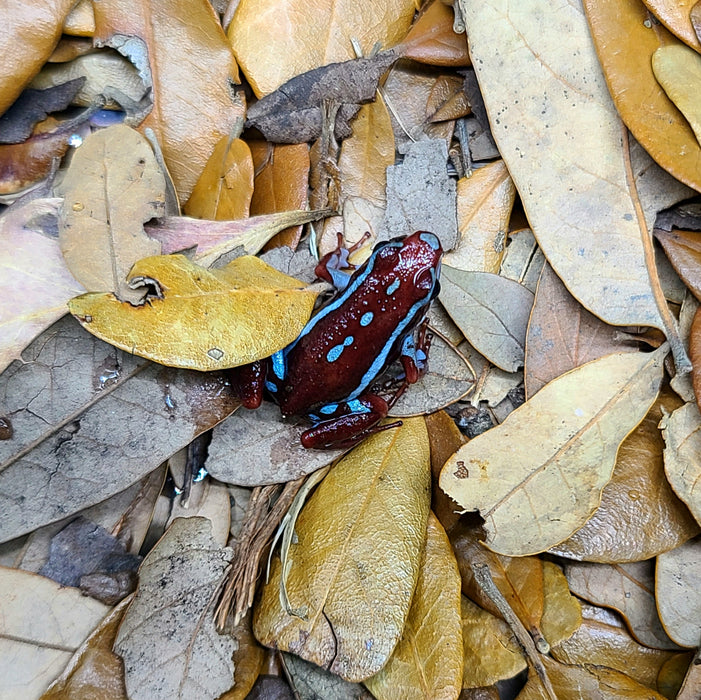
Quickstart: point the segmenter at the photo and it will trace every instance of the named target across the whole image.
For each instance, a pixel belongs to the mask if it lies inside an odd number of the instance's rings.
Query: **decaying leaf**
[[[652,249],[647,241],[633,184],[625,134],[601,72],[583,11],[578,3],[554,6],[542,0],[519,2],[501,0],[487,4],[473,0],[462,1],[470,44],[470,51],[490,118],[491,129],[521,197],[534,234],[550,263],[573,295],[588,309],[610,324],[664,326],[661,315],[666,310],[645,255]],[[667,318],[668,331],[673,335],[673,322]]]
[[[336,673],[347,680],[362,680],[376,673],[385,665],[401,636],[417,580],[428,515],[430,470],[427,437],[423,418],[405,420],[402,427],[377,433],[360,444],[331,471],[304,507],[295,526],[297,538],[288,551],[289,574],[286,585],[290,605],[298,612],[292,614],[282,608],[279,595],[282,567],[279,558],[274,559],[270,579],[263,589],[262,597],[255,611],[254,632],[261,643],[295,653]]]
[[[523,286],[511,280],[492,273],[462,271],[442,266],[440,301],[471,344],[483,355],[499,368],[512,373],[523,365],[527,324],[533,301],[533,294]]]
[[[144,258],[133,266],[128,277],[132,289],[143,286],[153,290],[140,307],[121,301],[112,294],[92,293],[75,298],[69,304],[70,311],[91,333],[126,351],[170,366],[207,371],[237,366],[270,356],[296,339],[311,314],[317,292],[305,290],[302,283],[277,271],[252,255],[237,258],[224,268],[210,270],[197,266],[181,255]]]
[[[701,550],[701,538],[697,537],[677,548],[658,556],[655,577],[656,600],[661,621],[667,633],[673,641],[682,646],[697,648],[701,637],[701,558],[699,554]]]
[[[73,275],[90,291],[119,291],[132,265],[142,257],[157,255],[161,252],[159,243],[145,235],[142,223],[162,214],[165,200],[165,180],[148,142],[137,132],[124,125],[117,125],[92,134],[77,151],[57,192],[64,199],[59,218],[59,238],[64,258]]]
[[[498,552],[518,556],[540,552],[560,542],[584,524],[598,505],[601,491],[610,478],[620,443],[642,419],[656,398],[662,378],[662,363],[668,348],[664,347],[652,353],[628,353],[611,355],[578,368],[551,382],[509,416],[504,423],[477,437],[461,448],[442,469],[440,486],[466,510],[479,510],[485,521],[487,546]]]
[[[236,120],[243,117],[243,102],[232,98],[231,83],[238,79],[238,69],[215,12],[209,2],[177,2],[159,0],[135,6],[127,0],[106,0],[94,6],[96,26],[95,43],[119,50],[130,58],[151,90],[153,107],[140,126],[141,131],[149,127],[155,132],[181,201],[186,201],[218,141],[231,133]]]
[[[617,565],[610,565],[582,562],[571,562],[564,565],[570,588],[578,596],[594,604],[601,605],[614,609],[621,613],[635,639],[648,647],[657,649],[678,650],[677,646],[668,636],[662,626],[656,607],[654,573],[654,560]]]
[[[415,142],[410,146],[402,163],[387,168],[387,212],[378,237],[383,240],[423,230],[432,232],[439,237],[444,250],[451,250],[457,241],[456,186],[455,181],[448,177],[446,168],[447,148],[443,142],[434,139]]]
[[[161,462],[231,413],[238,404],[227,378],[221,373],[202,374],[168,369],[137,359],[85,333],[70,316],[53,325],[23,352],[21,361],[13,363],[0,377],[0,402],[14,429],[10,439],[0,440],[0,540],[6,541],[63,518],[118,493],[154,470]]]
[[[317,139],[321,135],[322,121],[322,103],[331,101],[340,106],[336,119],[335,136],[340,139],[349,136],[351,132],[348,122],[356,114],[360,104],[371,101],[374,97],[380,78],[399,56],[389,49],[371,58],[360,58],[316,68],[291,79],[275,91],[252,105],[248,111],[246,126],[258,128],[267,140],[277,143],[302,143]]]
[[[428,519],[427,538],[416,588],[402,637],[389,661],[379,673],[366,680],[365,684],[378,700],[405,700],[416,699],[455,700],[461,692],[463,670],[460,577],[450,543],[439,521],[431,512]]]
[[[331,0],[317,0],[312,3],[296,0],[243,0],[238,7],[227,33],[237,59],[257,96],[267,95],[294,77],[330,63],[354,58],[352,39],[358,39],[366,56],[377,42],[384,48],[392,46],[404,37],[414,15],[414,0],[392,0],[380,6],[370,0],[335,2]],[[274,53],[269,49],[272,44],[276,47]]]
[[[671,413],[662,418],[660,425],[666,446],[664,452],[664,465],[667,478],[678,497],[682,499],[701,526],[701,465],[698,457],[701,452],[701,416],[696,402],[690,402],[678,408]]]
[[[235,639],[216,631],[213,615],[214,599],[230,561],[231,549],[219,547],[211,538],[211,525],[206,518],[176,519],[164,536],[146,557],[140,568],[138,588],[120,626],[113,649],[124,659],[127,693],[132,700],[215,699],[233,685],[234,670],[232,657],[236,647]]]
[[[663,460],[664,444],[658,426],[664,415],[678,408],[681,402],[671,390],[664,386],[657,400],[643,420],[626,438],[620,447],[611,479],[602,491],[600,505],[589,521],[569,538],[555,547],[552,551],[563,556],[579,560],[615,563],[645,560],[680,545],[698,532],[697,524],[667,482]]]
[[[0,638],[0,669],[3,693],[7,698],[38,697],[64,668],[75,651],[109,610],[104,604],[84,596],[76,588],[65,588],[49,579],[19,570],[0,567],[0,616],[2,620],[2,634]]]
[[[35,222],[45,215],[54,216],[60,203],[59,199],[37,199],[21,207],[12,207],[0,219],[0,286],[3,302],[0,306],[0,372],[12,361],[19,358],[21,352],[32,339],[67,311],[66,302],[72,297],[85,291],[68,270],[56,240],[42,234]]]

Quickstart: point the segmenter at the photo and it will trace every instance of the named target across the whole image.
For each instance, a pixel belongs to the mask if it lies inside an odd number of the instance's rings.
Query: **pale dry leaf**
[[[327,700],[376,700],[362,684],[349,682],[293,654],[283,654],[285,668],[292,679],[292,685],[300,700],[316,700],[320,698]]]
[[[165,180],[149,144],[139,133],[124,125],[117,125],[92,134],[76,152],[56,194],[64,198],[59,217],[59,240],[64,258],[73,275],[90,291],[122,291],[131,266],[140,258],[160,254],[161,244],[147,236],[143,229],[143,222],[164,214]]]
[[[0,695],[4,700],[16,698],[37,699],[70,660],[73,653],[83,642],[92,630],[109,611],[109,607],[93,599],[86,597],[76,588],[65,588],[47,578],[22,571],[2,567],[0,571],[0,617],[2,621],[2,634],[0,638],[0,672],[3,680]]]
[[[216,698],[231,687],[234,679],[233,652],[237,649],[233,637],[217,633],[213,615],[215,598],[233,552],[216,544],[212,538],[210,522],[204,518],[176,519],[163,537],[145,558],[139,570],[139,586],[119,628],[114,649],[124,659],[127,693],[132,700],[172,700],[176,698]]]
[[[687,506],[697,521],[701,526],[701,464],[698,457],[701,452],[701,417],[697,403],[693,400],[661,418],[660,426],[666,446],[664,450],[664,467],[669,482],[677,495]]]
[[[506,233],[515,197],[515,188],[503,161],[499,160],[475,170],[471,176],[461,178],[457,184],[457,210],[459,239],[456,248],[445,255],[443,261],[445,265],[462,270],[471,271],[498,273],[505,249]]]
[[[290,605],[303,616],[293,615],[282,608],[279,594],[282,568],[279,558],[274,559],[270,576],[254,614],[254,633],[261,643],[295,653],[326,668],[351,681],[363,680],[376,673],[384,666],[398,642],[409,612],[411,597],[416,586],[429,508],[430,465],[426,429],[422,418],[404,420],[402,427],[378,433],[365,440],[332,469],[302,510],[295,527],[297,539],[290,547],[288,555],[289,570],[286,585]]]
[[[396,0],[378,5],[370,0],[335,2],[331,0],[316,0],[311,3],[298,0],[242,0],[228,29],[228,36],[238,61],[257,96],[269,94],[291,78],[317,67],[354,58],[352,39],[357,38],[366,56],[377,42],[384,48],[391,47],[404,37],[413,18],[415,6],[414,0]],[[275,46],[275,51],[271,53],[270,46]],[[301,15],[305,21],[298,21]]]
[[[518,556],[540,552],[562,541],[585,523],[598,505],[601,491],[611,477],[619,444],[643,418],[657,396],[663,374],[662,364],[668,349],[664,347],[654,353],[616,354],[591,362],[564,375],[544,387],[531,399],[513,412],[504,423],[469,442],[444,466],[440,481],[441,488],[466,510],[479,510],[485,521],[487,546],[498,552]]]
[[[513,372],[523,365],[524,359],[527,324],[533,301],[533,294],[523,286],[511,280],[492,273],[455,270],[444,264],[442,268],[440,301],[473,347],[498,367],[508,372]]]
[[[564,568],[571,590],[580,597],[594,604],[606,606],[619,611],[626,621],[631,632],[637,641],[651,648],[674,650],[679,649],[669,638],[662,627],[656,608],[654,578],[654,560],[615,565],[580,562],[564,563]]]
[[[172,505],[170,516],[166,524],[166,529],[178,518],[199,517],[209,519],[213,540],[216,544],[223,547],[227,544],[230,533],[230,522],[231,510],[229,494],[226,484],[210,479],[204,479],[192,484],[188,500],[186,504],[181,503],[180,499],[176,499]]]
[[[701,634],[701,538],[697,537],[677,548],[658,556],[655,574],[656,601],[661,621],[667,633],[673,641],[685,647],[698,648]]]
[[[698,532],[698,525],[682,502],[677,497],[665,477],[663,459],[664,444],[658,425],[664,414],[674,410],[681,404],[675,394],[665,385],[655,403],[640,424],[628,435],[619,448],[612,477],[602,492],[599,506],[588,522],[569,538],[552,549],[554,553],[574,559],[607,563],[618,563],[645,560],[680,545]]]
[[[364,682],[378,700],[456,700],[462,688],[463,668],[460,577],[450,543],[442,526],[434,515],[429,513],[427,538],[416,588],[402,638],[388,662],[380,672]]]
[[[519,283],[535,294],[538,282],[545,263],[545,257],[530,229],[524,228],[509,234],[508,242],[499,272],[500,275]]]
[[[231,413],[238,403],[224,375],[177,371],[154,365],[121,352],[85,333],[70,317],[50,327],[23,352],[22,361],[13,363],[0,377],[0,415],[8,416],[14,429],[12,439],[0,441],[0,540],[6,541],[67,516],[103,500],[143,478],[172,454]]]
[[[496,0],[487,4],[473,0],[462,0],[472,57],[490,119],[493,134],[520,195],[535,236],[553,268],[579,301],[597,316],[615,325],[641,325],[664,326],[651,278],[636,205],[625,165],[628,155],[622,147],[622,125],[611,100],[594,49],[582,8],[576,2],[555,8],[543,0],[518,1]]]
[[[291,481],[320,469],[342,454],[344,450],[307,450],[301,445],[300,438],[302,432],[308,427],[301,418],[283,421],[278,406],[266,401],[259,409],[253,410],[241,408],[214,428],[205,466],[212,476],[221,481],[242,486],[256,486]]]
[[[13,360],[19,358],[21,352],[33,338],[67,312],[67,300],[83,292],[84,288],[69,272],[56,240],[44,235],[32,224],[35,218],[45,216],[56,216],[60,203],[60,199],[36,199],[23,206],[13,206],[0,217],[0,274],[3,303],[0,307],[0,373]]]

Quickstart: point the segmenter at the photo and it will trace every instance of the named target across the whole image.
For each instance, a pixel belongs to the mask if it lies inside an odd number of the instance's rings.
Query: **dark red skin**
[[[355,272],[347,289],[330,302],[315,318],[322,317],[297,340],[286,354],[286,377],[281,381],[267,374],[280,387],[274,396],[284,415],[304,414],[316,406],[353,398],[368,391],[372,382],[388,365],[399,357],[404,339],[420,324],[438,287],[436,282],[442,250],[431,247],[420,238],[424,232],[417,232],[405,238],[400,247],[388,246],[380,250]],[[400,325],[406,318],[413,306],[416,310],[386,353],[384,360],[378,365],[377,360]],[[347,345],[337,360],[329,363],[327,356],[331,349],[342,344],[351,335],[354,341]],[[365,326],[360,325],[359,319],[368,312],[374,313],[372,322]],[[370,381],[364,382],[360,392],[361,381],[375,362]],[[400,285],[393,294],[388,295],[386,290],[399,279]],[[345,300],[336,309],[333,305],[345,296]],[[354,290],[355,280],[362,280]],[[368,274],[367,269],[372,262],[372,269]]]

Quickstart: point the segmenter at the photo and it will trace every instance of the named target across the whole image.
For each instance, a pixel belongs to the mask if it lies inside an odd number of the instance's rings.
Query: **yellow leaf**
[[[516,639],[506,623],[463,596],[462,601],[463,639],[464,658],[463,687],[474,688],[491,685],[500,680],[512,677],[526,667],[526,661]]]
[[[134,306],[107,293],[91,293],[74,298],[68,307],[85,328],[98,337],[124,350],[169,366],[208,371],[241,365],[270,355],[296,339],[311,314],[316,293],[304,289],[303,283],[279,272],[253,256],[242,256],[221,269],[210,270],[197,266],[181,255],[148,257],[136,263],[129,274],[130,283],[155,285],[163,297],[151,296],[140,306]]]
[[[378,700],[453,700],[461,694],[463,669],[460,577],[450,543],[440,522],[431,512],[428,521],[427,539],[416,589],[402,638],[386,666],[377,674],[364,683]]]
[[[656,398],[663,375],[663,361],[668,349],[664,346],[653,353],[626,353],[611,355],[579,367],[549,383],[498,426],[475,438],[459,450],[443,467],[440,486],[466,510],[479,510],[485,520],[486,544],[495,551],[518,556],[540,552],[562,541],[585,523],[599,504],[601,492],[611,476],[620,443],[643,418]]]
[[[405,37],[414,14],[415,0],[390,0],[380,3],[370,0],[255,0],[241,0],[228,31],[228,36],[239,63],[257,97],[268,94],[293,77],[320,66],[355,58],[351,39],[359,38],[364,54],[369,53],[375,43],[379,42],[383,48],[389,48]]]
[[[381,432],[366,440],[335,466],[303,509],[296,526],[297,541],[289,549],[287,588],[290,604],[302,617],[291,615],[282,608],[280,601],[281,564],[278,557],[274,560],[270,577],[254,614],[254,634],[261,643],[294,653],[328,669],[347,680],[363,680],[376,673],[386,664],[403,631],[418,576],[429,509],[430,473],[428,439],[423,418],[404,420],[402,427]]]
[[[252,156],[248,145],[240,139],[231,140],[226,136],[220,140],[199,179],[184,209],[186,215],[201,219],[218,220],[229,220],[244,219],[248,217],[252,194],[254,173]]]
[[[662,46],[655,51],[652,58],[652,65],[655,76],[667,95],[678,108],[686,118],[694,132],[697,141],[701,142],[701,105],[698,98],[701,90],[701,56],[694,50],[682,44],[667,46]]]

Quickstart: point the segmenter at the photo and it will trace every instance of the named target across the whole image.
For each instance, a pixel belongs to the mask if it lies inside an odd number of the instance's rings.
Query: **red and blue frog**
[[[315,270],[318,276],[334,284],[338,292],[310,320],[294,342],[268,359],[238,368],[235,379],[243,405],[255,409],[262,403],[263,387],[280,407],[283,416],[305,415],[313,425],[301,435],[302,444],[308,448],[349,447],[374,433],[400,424],[378,425],[408,386],[414,383],[426,372],[430,336],[427,332],[426,315],[432,300],[439,292],[440,263],[443,251],[438,236],[422,230],[402,239],[378,243],[367,261],[350,275],[339,270],[347,264],[348,250],[340,248],[323,259]],[[398,358],[405,376],[389,396],[373,392],[373,383]]]

